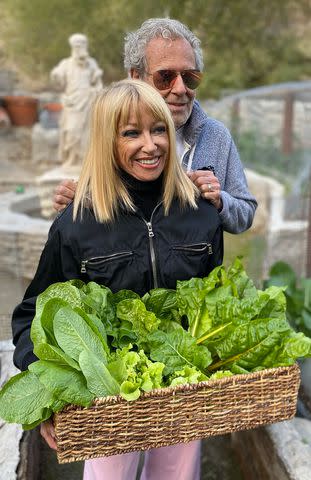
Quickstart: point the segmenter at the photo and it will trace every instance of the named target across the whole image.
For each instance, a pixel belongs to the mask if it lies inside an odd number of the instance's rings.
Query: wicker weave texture
[[[244,375],[238,375],[208,382],[161,389],[144,394],[134,402],[128,402],[118,396],[97,399],[91,407],[87,408],[68,406],[54,417],[58,448],[57,453],[59,463],[63,463],[165,446],[251,428],[288,419],[295,415],[300,376],[299,367],[294,365],[289,367],[281,367]]]

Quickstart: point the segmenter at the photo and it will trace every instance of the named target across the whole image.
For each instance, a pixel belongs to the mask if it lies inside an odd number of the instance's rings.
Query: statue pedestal
[[[53,169],[40,176],[36,178],[36,182],[38,187],[38,191],[40,202],[41,213],[44,218],[50,219],[56,216],[56,212],[53,207],[53,202],[54,192],[56,187],[61,181],[66,179],[73,180],[77,180],[79,176],[80,172],[80,167],[76,166],[71,167],[61,167]]]

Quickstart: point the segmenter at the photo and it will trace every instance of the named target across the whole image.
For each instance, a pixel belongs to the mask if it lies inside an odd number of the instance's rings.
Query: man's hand
[[[220,184],[217,177],[209,170],[197,170],[195,171],[188,172],[188,176],[197,187],[200,191],[202,197],[208,200],[220,211],[222,208],[222,203],[220,195],[221,189]]]
[[[41,423],[40,428],[40,432],[42,436],[45,440],[51,449],[57,450],[55,430],[54,429],[53,423],[50,419],[46,421]]]
[[[72,180],[64,180],[56,187],[53,202],[53,206],[56,211],[60,211],[63,209],[74,199],[76,187],[76,182]]]

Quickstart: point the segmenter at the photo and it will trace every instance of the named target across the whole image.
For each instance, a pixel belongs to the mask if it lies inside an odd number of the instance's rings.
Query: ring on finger
[[[208,183],[207,186],[209,192],[213,191],[212,184],[210,183]]]

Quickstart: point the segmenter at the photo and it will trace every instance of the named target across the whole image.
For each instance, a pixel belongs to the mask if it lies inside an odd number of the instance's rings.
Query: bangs
[[[139,128],[142,128],[141,119],[143,113],[148,113],[153,117],[155,121],[160,121],[164,122],[167,127],[168,125],[167,113],[165,110],[159,103],[159,99],[155,98],[151,95],[148,95],[148,98],[142,98],[147,96],[142,94],[135,89],[132,89],[130,97],[128,94],[122,102],[122,104],[118,120],[118,125],[124,126],[129,124],[130,118],[134,117]]]

